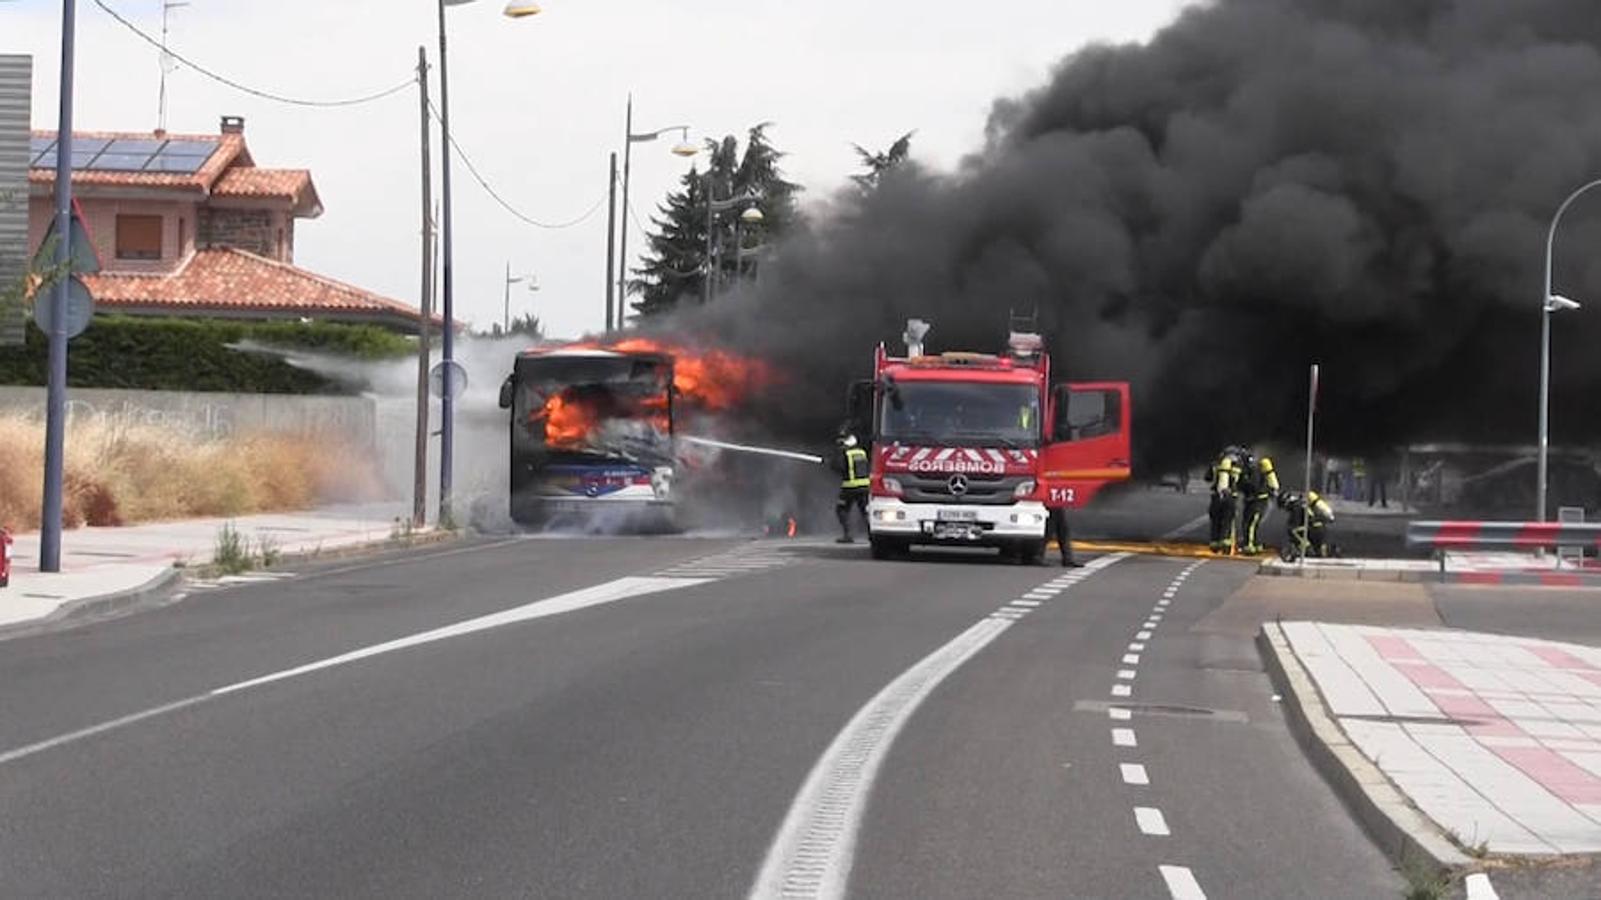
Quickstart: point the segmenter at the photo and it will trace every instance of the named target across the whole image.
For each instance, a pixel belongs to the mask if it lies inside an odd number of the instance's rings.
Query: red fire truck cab
[[[1044,553],[1047,508],[1082,508],[1105,484],[1130,477],[1130,394],[1127,382],[1050,384],[1050,359],[1038,334],[1013,330],[1004,355],[963,352],[924,353],[922,341],[930,326],[914,319],[908,323],[906,357],[890,357],[881,343],[875,354],[873,379],[852,385],[849,416],[858,435],[871,439],[871,481],[868,513],[870,541],[875,559],[901,555],[915,545],[988,546],[1030,562]]]

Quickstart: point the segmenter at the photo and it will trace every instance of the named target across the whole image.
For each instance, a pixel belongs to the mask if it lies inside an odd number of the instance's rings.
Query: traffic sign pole
[[[55,184],[57,246],[56,250],[57,278],[48,301],[54,308],[49,332],[48,379],[46,415],[45,464],[41,520],[39,571],[60,572],[65,432],[69,278],[66,271],[72,259],[72,162],[73,84],[76,0],[63,0],[59,119]]]

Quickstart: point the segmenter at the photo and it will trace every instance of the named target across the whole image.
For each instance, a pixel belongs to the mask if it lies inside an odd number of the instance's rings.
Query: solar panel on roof
[[[34,159],[32,166],[35,168],[43,168],[54,169],[57,162],[57,154],[53,148]]]
[[[161,155],[170,156],[210,156],[217,148],[218,142],[214,140],[170,140],[161,151]]]
[[[108,150],[94,159],[92,163],[82,167],[94,171],[142,171],[150,159],[150,153],[117,153],[112,150]]]
[[[55,138],[30,137],[30,165],[36,167],[40,165],[39,159],[48,152],[50,157],[50,165],[54,166],[55,156],[52,151],[55,146]]]
[[[139,154],[148,157],[161,149],[166,142],[159,139],[118,139],[113,141],[107,149],[107,153],[124,154]]]
[[[208,157],[200,156],[174,156],[161,154],[152,158],[143,170],[149,172],[161,172],[183,174],[191,174],[199,170],[205,163]]]
[[[81,154],[88,154],[92,157],[102,151],[112,142],[108,139],[100,138],[83,138],[75,135],[71,145],[75,157]]]

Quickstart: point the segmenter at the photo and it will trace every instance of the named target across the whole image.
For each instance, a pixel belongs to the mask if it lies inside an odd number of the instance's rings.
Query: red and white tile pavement
[[[1485,844],[1494,853],[1551,854],[1601,851],[1601,649],[1534,639],[1448,630],[1420,630],[1299,622],[1282,626],[1293,650],[1315,682],[1328,710],[1357,747],[1423,812],[1469,847]]]

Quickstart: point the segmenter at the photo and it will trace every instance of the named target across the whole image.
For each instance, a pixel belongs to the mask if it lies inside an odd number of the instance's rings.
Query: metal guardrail
[[[1601,551],[1601,523],[1566,522],[1413,521],[1407,524],[1406,539],[1408,547],[1424,547],[1434,550],[1442,580],[1446,573],[1446,553],[1450,550],[1495,549],[1520,549],[1543,550],[1556,547],[1560,555],[1563,550],[1576,551],[1577,563],[1582,566],[1583,555],[1589,551]]]
[[[1425,547],[1437,550],[1462,549],[1502,549],[1577,548],[1601,550],[1601,523],[1549,522],[1440,521],[1415,521],[1407,523],[1406,540],[1408,547]]]

